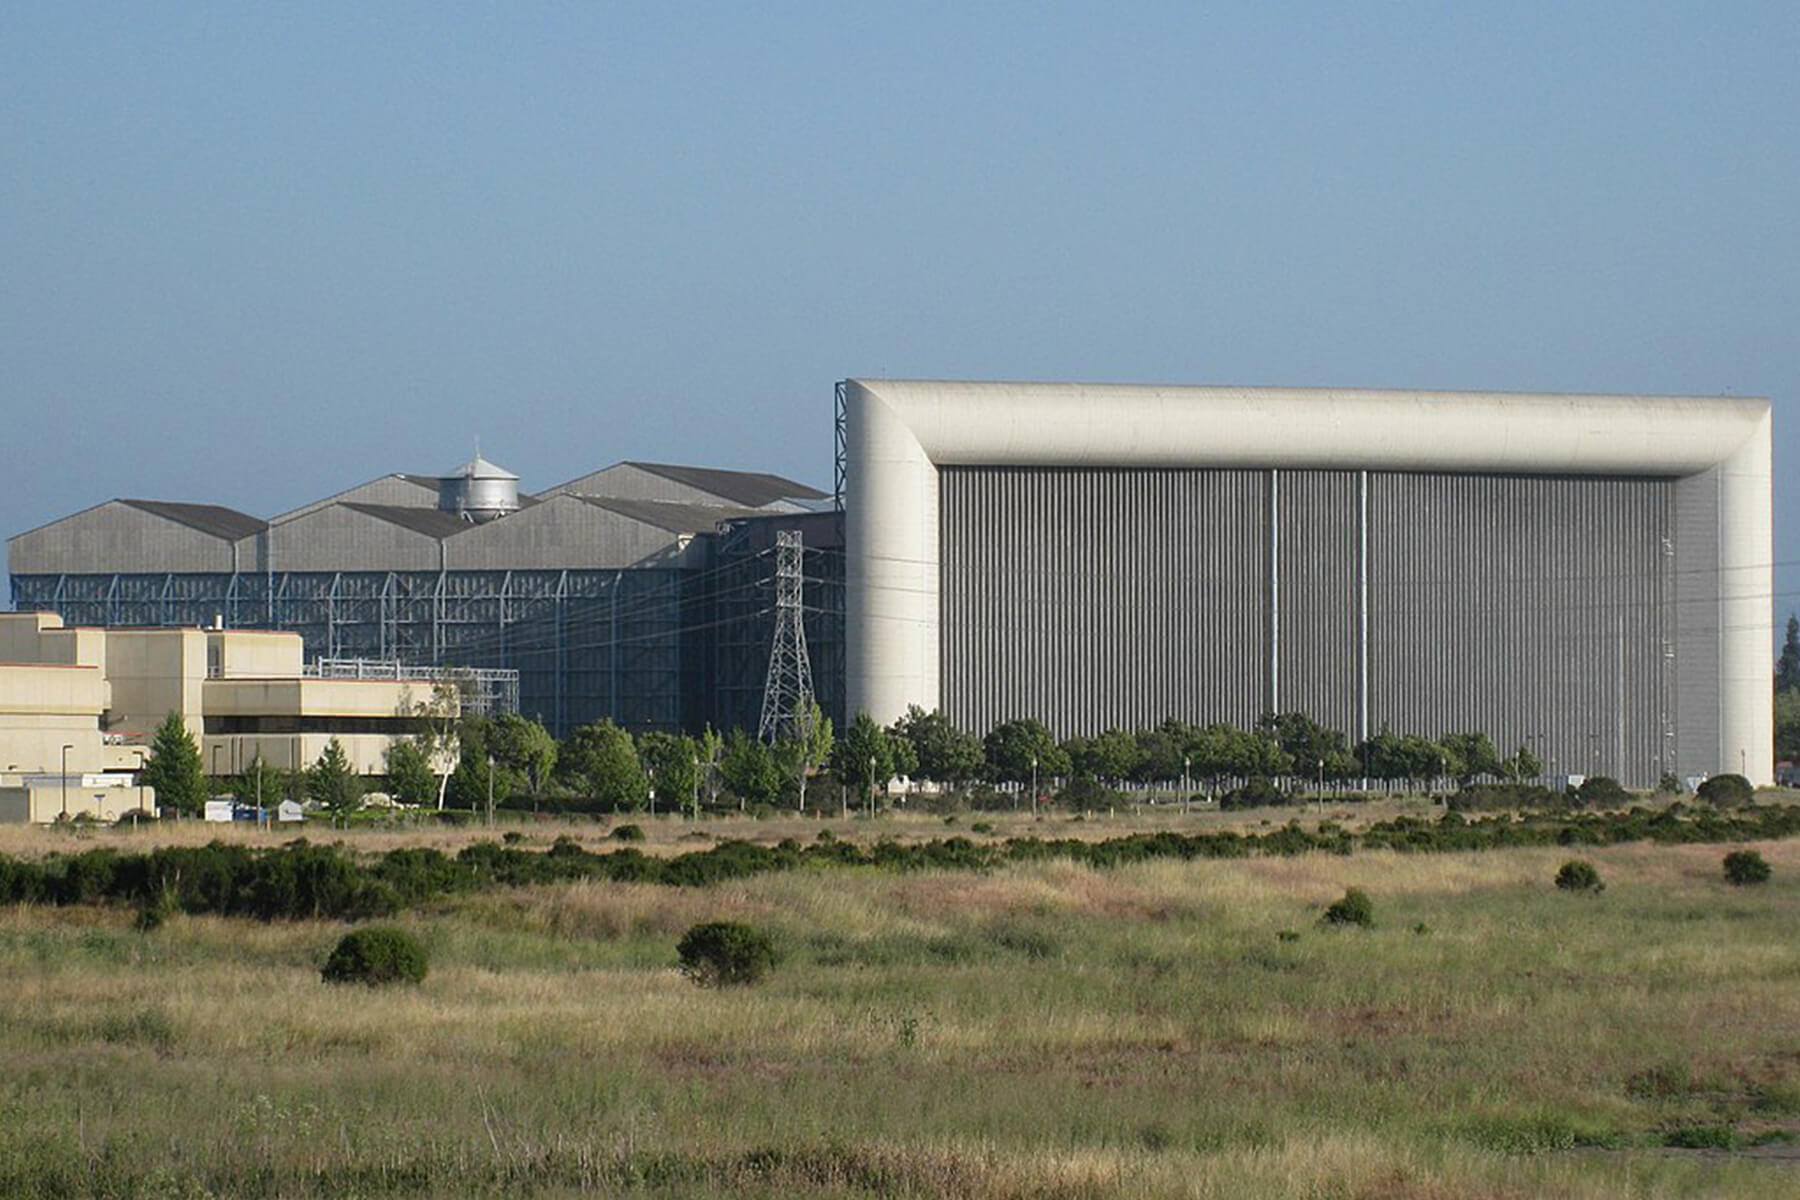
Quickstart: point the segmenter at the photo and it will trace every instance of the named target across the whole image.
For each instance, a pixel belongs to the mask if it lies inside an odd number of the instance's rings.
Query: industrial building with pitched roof
[[[519,671],[519,704],[559,733],[608,716],[633,730],[755,726],[772,617],[763,585],[770,547],[754,526],[777,518],[811,528],[815,641],[825,664],[841,660],[841,554],[826,492],[767,473],[624,461],[533,494],[519,491],[517,476],[479,455],[443,476],[392,472],[265,520],[209,504],[113,500],[9,539],[9,566],[15,607],[53,611],[81,624],[251,627],[298,631],[310,656],[513,669]],[[826,685],[820,697],[837,711],[842,691]]]

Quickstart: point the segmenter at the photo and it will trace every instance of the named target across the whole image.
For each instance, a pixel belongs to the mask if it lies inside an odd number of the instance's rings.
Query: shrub
[[[1078,812],[1089,812],[1102,810],[1122,801],[1120,794],[1104,785],[1090,775],[1076,775],[1055,797],[1057,803]]]
[[[399,983],[417,984],[423,981],[428,971],[427,952],[415,937],[401,930],[384,927],[372,927],[353,931],[340,940],[322,969],[322,980],[328,983],[361,983],[371,986]]]
[[[1748,806],[1754,802],[1754,788],[1744,776],[1737,774],[1723,774],[1706,779],[1696,790],[1696,798],[1721,808]]]
[[[1576,791],[1574,801],[1575,807],[1588,808],[1616,808],[1628,805],[1633,797],[1616,779],[1606,776],[1594,776],[1585,780]]]
[[[1554,807],[1559,803],[1559,796],[1547,788],[1533,784],[1511,783],[1472,784],[1445,798],[1447,811],[1462,812]]]
[[[694,925],[684,934],[677,947],[680,971],[700,986],[720,987],[753,984],[768,974],[777,962],[777,952],[769,935],[748,925],[735,922],[712,922]]]
[[[1349,888],[1341,899],[1332,903],[1326,910],[1323,918],[1325,922],[1338,925],[1351,924],[1366,927],[1373,925],[1373,905],[1368,895],[1359,889]]]
[[[616,841],[625,842],[640,842],[646,839],[642,827],[634,823],[626,823],[613,829],[610,836]]]
[[[1659,779],[1656,789],[1657,794],[1670,795],[1678,795],[1686,791],[1683,781],[1673,773],[1664,772]]]
[[[1766,882],[1771,876],[1771,868],[1757,851],[1736,851],[1726,855],[1723,861],[1723,873],[1728,883],[1739,886],[1748,886]]]
[[[1582,860],[1570,860],[1562,865],[1555,878],[1555,885],[1558,889],[1573,892],[1586,892],[1597,893],[1605,889],[1597,870],[1592,863]]]
[[[1220,807],[1226,811],[1265,806],[1278,806],[1288,803],[1288,798],[1269,778],[1255,777],[1248,780],[1240,787],[1228,793],[1221,799]]]

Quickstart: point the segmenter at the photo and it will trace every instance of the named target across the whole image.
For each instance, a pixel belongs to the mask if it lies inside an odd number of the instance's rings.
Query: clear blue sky
[[[115,495],[219,502],[265,516],[389,470],[438,472],[481,449],[538,488],[625,457],[763,469],[830,486],[832,381],[850,375],[1761,394],[1777,400],[1777,560],[1800,560],[1800,414],[1800,4],[1762,3],[1043,5],[9,4],[0,9],[0,406],[6,478],[0,532],[9,535]]]

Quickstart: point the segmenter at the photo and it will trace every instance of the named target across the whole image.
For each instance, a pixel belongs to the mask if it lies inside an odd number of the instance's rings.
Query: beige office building
[[[171,712],[179,713],[195,738],[208,775],[237,775],[258,756],[279,769],[300,770],[315,762],[333,737],[338,740],[354,769],[363,774],[383,774],[388,747],[419,729],[418,709],[438,702],[427,680],[317,678],[307,674],[298,633],[190,628],[69,628],[52,612],[0,613],[0,820],[53,820],[65,810],[109,820],[140,805],[137,779],[157,727]]]

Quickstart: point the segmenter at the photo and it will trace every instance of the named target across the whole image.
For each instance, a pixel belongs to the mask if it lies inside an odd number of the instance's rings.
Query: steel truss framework
[[[757,727],[772,627],[775,561],[744,534],[726,534],[713,570],[686,569],[165,574],[13,575],[14,608],[57,612],[72,625],[203,626],[290,630],[302,634],[308,659],[373,659],[423,665],[518,670],[518,710],[542,721],[559,737],[581,724],[608,717],[633,731]],[[842,723],[844,638],[842,553],[808,548],[805,556],[806,628],[822,708]]]
[[[160,626],[207,625],[216,619],[226,627],[290,630],[302,634],[308,658],[367,658],[418,664],[517,669],[520,708],[559,733],[606,715],[633,729],[679,729],[686,723],[687,697],[682,686],[687,600],[680,569],[618,571],[394,572],[13,576],[15,608],[56,611],[72,624]]]
[[[757,730],[764,702],[770,647],[775,633],[776,567],[768,521],[733,525],[720,535],[716,556],[713,646],[709,655],[712,669],[706,686],[712,700],[708,721],[714,728]],[[845,680],[844,559],[841,549],[806,545],[802,554],[804,634],[812,669],[814,696],[824,715],[840,730],[845,726]]]

